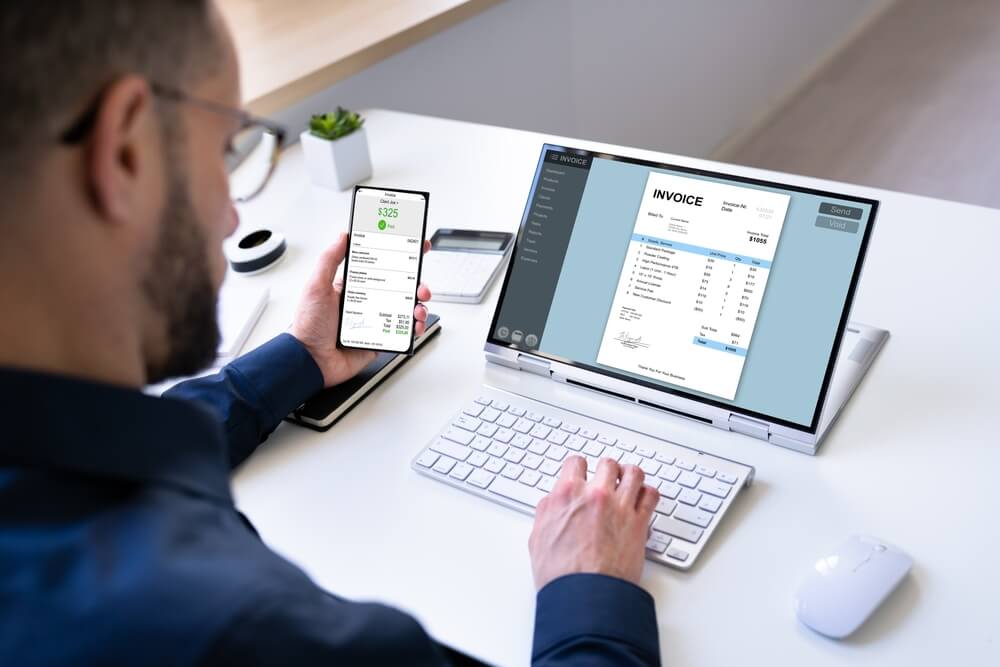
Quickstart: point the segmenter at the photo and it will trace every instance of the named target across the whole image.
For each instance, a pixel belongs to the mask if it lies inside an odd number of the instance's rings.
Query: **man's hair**
[[[0,167],[23,166],[30,161],[31,147],[58,142],[60,134],[98,99],[104,87],[122,75],[137,74],[162,85],[184,88],[213,70],[221,51],[210,17],[210,0],[0,0]]]

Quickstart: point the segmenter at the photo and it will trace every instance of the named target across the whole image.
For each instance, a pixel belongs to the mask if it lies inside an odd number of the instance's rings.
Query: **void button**
[[[815,227],[855,234],[859,230],[859,224],[857,221],[845,220],[824,216],[818,216],[815,223]]]

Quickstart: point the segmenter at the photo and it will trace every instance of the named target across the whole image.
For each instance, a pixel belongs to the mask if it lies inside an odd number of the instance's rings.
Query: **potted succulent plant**
[[[315,115],[311,117],[308,130],[304,131],[300,137],[309,171],[314,183],[339,190],[345,190],[372,176],[372,168],[364,126],[364,119],[357,113],[338,107],[335,112]]]

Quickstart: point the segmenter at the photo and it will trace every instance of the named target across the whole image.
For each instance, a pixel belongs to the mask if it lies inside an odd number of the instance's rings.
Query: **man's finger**
[[[421,283],[418,287],[417,292],[417,299],[424,302],[428,301],[432,299],[432,294],[429,288],[425,284]]]
[[[348,237],[346,233],[341,233],[330,247],[324,251],[321,256],[312,281],[320,284],[324,287],[331,285],[335,278],[339,267],[346,255],[348,241]]]
[[[605,487],[613,492],[615,490],[621,472],[619,464],[613,459],[609,458],[602,458],[598,463],[593,483]]]
[[[428,253],[431,250],[432,246],[431,241],[425,239],[423,246],[423,250],[424,254]]]
[[[414,317],[416,321],[420,322],[424,322],[427,320],[428,312],[425,306],[419,303],[414,309]]]
[[[639,490],[636,508],[639,514],[639,518],[643,525],[648,525],[654,511],[659,501],[660,497],[659,492],[651,486],[646,485],[642,485]]]
[[[585,481],[587,470],[585,459],[577,455],[573,455],[565,459],[559,475],[558,481],[571,480],[577,479]]]
[[[622,505],[629,508],[633,508],[637,507],[640,492],[643,487],[644,477],[644,473],[641,469],[634,465],[622,465],[621,482],[618,487],[617,492]]]

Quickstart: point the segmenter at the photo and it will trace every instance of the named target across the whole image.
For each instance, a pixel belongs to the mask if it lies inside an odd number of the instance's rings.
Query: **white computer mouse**
[[[819,559],[799,589],[795,604],[799,621],[819,633],[834,638],[846,637],[858,629],[889,595],[911,569],[913,562],[910,556],[886,542],[867,536],[854,536],[828,555]]]

